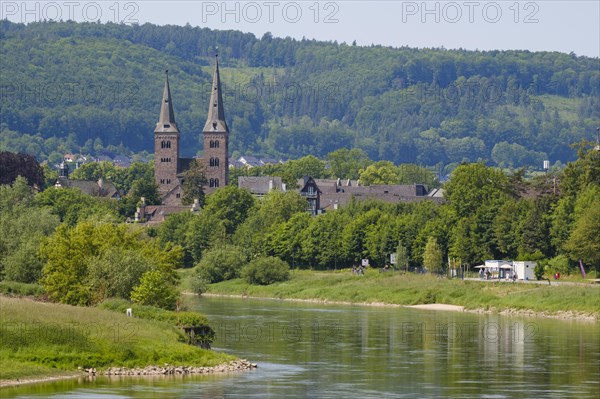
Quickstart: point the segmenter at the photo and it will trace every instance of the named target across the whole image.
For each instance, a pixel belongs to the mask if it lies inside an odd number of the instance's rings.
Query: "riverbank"
[[[88,369],[72,374],[36,378],[30,379],[0,380],[0,388],[47,382],[77,378],[92,379],[99,375],[106,376],[157,376],[180,375],[205,374],[228,373],[240,372],[257,368],[257,365],[244,359],[238,359],[233,361],[210,367],[176,366],[150,366],[135,368],[115,367],[111,367],[103,371],[98,371],[95,369]]]
[[[453,280],[426,275],[391,273],[380,273],[375,270],[368,270],[365,276],[357,276],[346,270],[323,272],[300,270],[294,270],[289,281],[263,286],[249,285],[240,278],[209,285],[205,295],[232,295],[242,297],[268,298],[342,304],[357,304],[375,306],[406,306],[440,304],[463,307],[463,311],[479,313],[496,313],[527,316],[600,321],[600,287],[596,285],[587,285],[567,286],[526,284],[492,281],[488,282]]]
[[[2,316],[0,335],[0,381],[3,387],[9,380],[15,383],[44,381],[48,379],[71,378],[82,375],[78,370],[96,369],[100,372],[111,367],[137,368],[166,363],[188,367],[218,367],[237,359],[233,356],[200,348],[185,343],[188,338],[181,330],[165,322],[135,318],[107,310],[33,301],[29,299],[0,296],[0,312]]]

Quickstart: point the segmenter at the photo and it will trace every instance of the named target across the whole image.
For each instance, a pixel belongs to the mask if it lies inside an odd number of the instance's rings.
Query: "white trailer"
[[[535,275],[534,270],[536,266],[536,261],[514,261],[513,264],[514,269],[517,274],[517,278],[521,280],[535,280]]]

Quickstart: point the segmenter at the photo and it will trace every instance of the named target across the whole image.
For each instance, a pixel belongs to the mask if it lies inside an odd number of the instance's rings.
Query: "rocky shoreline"
[[[28,379],[5,380],[0,382],[0,388],[14,387],[21,385],[46,382],[50,382],[60,380],[77,378],[92,379],[99,376],[167,376],[201,374],[232,373],[250,370],[257,368],[256,364],[244,359],[239,359],[230,362],[210,367],[178,366],[165,364],[164,366],[149,366],[136,368],[112,367],[105,370],[98,370],[95,368],[80,368],[77,374],[73,374],[58,376],[44,377]]]
[[[164,366],[148,366],[141,368],[112,367],[102,371],[98,372],[94,369],[85,369],[84,371],[91,375],[121,376],[166,375],[208,374],[211,373],[228,373],[249,370],[257,368],[257,365],[244,359],[238,359],[231,362],[211,367],[177,366],[165,364]]]

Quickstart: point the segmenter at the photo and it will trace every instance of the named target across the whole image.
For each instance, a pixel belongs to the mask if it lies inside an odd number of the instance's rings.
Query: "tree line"
[[[590,270],[600,271],[600,152],[593,143],[581,142],[577,150],[579,158],[561,171],[526,180],[521,173],[509,174],[481,163],[464,164],[457,167],[444,185],[446,203],[421,202],[392,204],[376,201],[352,202],[341,209],[313,217],[306,210],[306,200],[295,191],[273,191],[260,200],[236,186],[224,187],[207,196],[199,211],[174,214],[158,227],[148,227],[124,222],[118,201],[88,196],[75,189],[48,187],[38,193],[23,175],[0,187],[0,276],[5,280],[41,283],[51,299],[72,304],[94,304],[110,297],[121,297],[143,303],[174,307],[176,299],[177,268],[192,268],[194,289],[200,293],[210,283],[241,277],[253,284],[267,284],[288,278],[290,268],[321,270],[352,267],[367,257],[375,268],[388,264],[390,253],[397,253],[400,265],[412,270],[426,267],[429,272],[439,272],[447,268],[447,260],[472,267],[488,259],[537,260],[544,273],[573,273],[579,260]]]
[[[310,153],[320,158],[340,147],[361,148],[372,160],[445,166],[482,160],[501,167],[540,167],[543,160],[566,163],[577,156],[566,144],[590,138],[600,122],[600,68],[598,59],[554,52],[504,51],[479,51],[352,46],[342,43],[276,38],[267,33],[260,39],[251,34],[192,27],[56,22],[20,24],[0,20],[3,75],[1,97],[0,148],[35,154],[39,158],[58,162],[65,152],[96,154],[138,153],[144,158],[153,147],[152,132],[158,116],[165,67],[170,69],[176,117],[182,133],[182,146],[189,157],[202,150],[201,132],[207,105],[215,46],[219,47],[227,116],[231,129],[230,146],[234,156],[246,153],[295,159]]]

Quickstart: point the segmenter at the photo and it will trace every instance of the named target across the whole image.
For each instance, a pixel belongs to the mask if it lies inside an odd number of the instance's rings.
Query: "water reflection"
[[[217,339],[213,347],[259,363],[258,370],[238,374],[110,380],[101,377],[88,382],[73,380],[2,391],[3,395],[20,397],[91,398],[375,398],[590,398],[600,398],[600,325],[592,323],[518,318],[448,312],[436,312],[402,308],[319,305],[289,302],[206,298],[189,298],[189,305],[207,314],[215,327]]]

